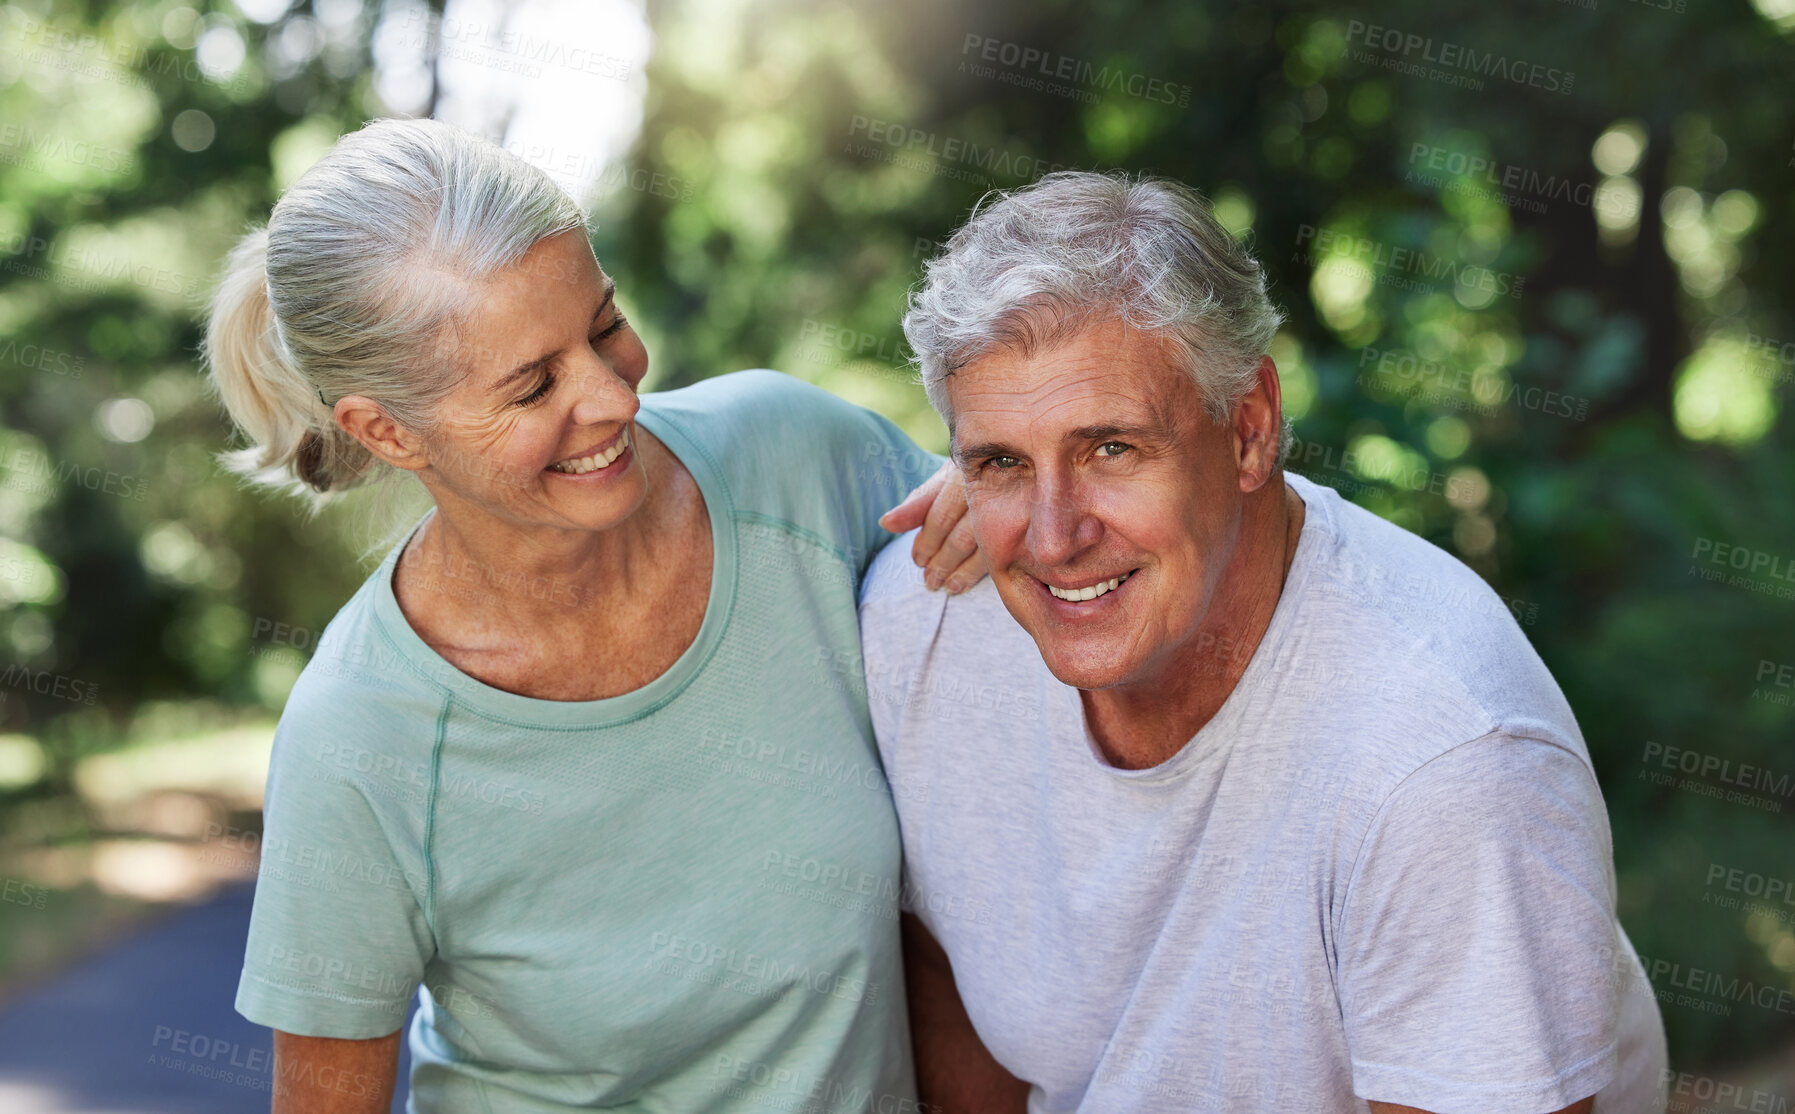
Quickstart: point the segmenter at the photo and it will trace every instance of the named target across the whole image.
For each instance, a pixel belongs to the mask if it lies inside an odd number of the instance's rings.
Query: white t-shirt
[[[1087,732],[1078,691],[1055,680],[988,580],[959,598],[927,592],[902,540],[880,555],[862,589],[863,652],[876,735],[898,806],[906,861],[905,901],[946,949],[970,1018],[996,1059],[1031,1086],[1030,1112],[1366,1111],[1366,1098],[1447,1114],[1544,1114],[1598,1092],[1598,1114],[1662,1112],[1665,1041],[1655,999],[1617,918],[1609,822],[1572,709],[1499,598],[1477,575],[1441,550],[1298,476],[1286,476],[1308,508],[1297,551],[1269,628],[1225,706],[1172,759],[1144,771],[1111,767]]]

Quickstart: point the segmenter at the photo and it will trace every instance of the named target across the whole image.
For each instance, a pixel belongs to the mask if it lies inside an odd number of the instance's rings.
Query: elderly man
[[[982,206],[931,264],[903,324],[968,485],[971,527],[992,568],[991,582],[951,600],[930,591],[894,545],[876,562],[861,599],[866,668],[879,747],[900,797],[910,1003],[922,1093],[952,1111],[1429,1111],[1443,1114],[1661,1111],[1665,1042],[1655,1002],[1616,916],[1610,835],[1601,795],[1571,708],[1497,596],[1470,570],[1440,550],[1280,467],[1289,436],[1269,344],[1279,324],[1259,267],[1189,190],[1169,182],[1065,172]]]

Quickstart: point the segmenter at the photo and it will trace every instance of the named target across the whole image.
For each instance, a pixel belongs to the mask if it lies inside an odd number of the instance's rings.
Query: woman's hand
[[[921,526],[912,548],[913,561],[925,569],[925,582],[931,591],[945,586],[952,595],[972,587],[988,573],[988,567],[972,535],[964,480],[957,467],[950,460],[880,519],[880,526],[897,534]]]

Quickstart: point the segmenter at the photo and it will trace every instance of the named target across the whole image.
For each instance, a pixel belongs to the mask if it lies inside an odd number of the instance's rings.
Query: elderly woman
[[[648,361],[587,241],[579,207],[542,173],[491,144],[437,122],[386,120],[343,138],[233,251],[206,339],[213,384],[253,445],[224,457],[236,471],[322,499],[391,467],[414,474],[435,501],[330,623],[279,721],[268,785],[264,853],[236,1008],[275,1031],[275,1111],[385,1111],[394,1089],[401,1020],[422,984],[410,1037],[412,1110],[536,1112],[915,1108],[896,920],[899,832],[870,733],[854,605],[859,578],[886,539],[879,514],[938,467],[887,420],[773,372],[738,372],[667,393],[637,395]],[[931,577],[958,591],[983,574],[972,548],[943,533],[965,506],[957,484],[932,509]],[[941,485],[927,484],[888,522],[912,526]]]

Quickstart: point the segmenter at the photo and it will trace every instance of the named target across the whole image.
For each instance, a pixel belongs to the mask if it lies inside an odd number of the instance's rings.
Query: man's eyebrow
[[[518,366],[490,386],[489,390],[498,391],[521,378],[528,375],[561,354],[563,350],[559,349],[538,357]],[[615,291],[615,280],[608,280],[599,304],[591,321],[596,322],[611,302]]]
[[[1118,439],[1137,439],[1155,440],[1165,437],[1165,431],[1159,424],[1145,425],[1105,423],[1081,427],[1068,431],[1065,435],[1064,440],[1091,441],[1099,442]]]
[[[991,458],[1006,455],[1018,455],[1013,449],[999,442],[988,441],[952,449],[951,456],[957,463]]]

